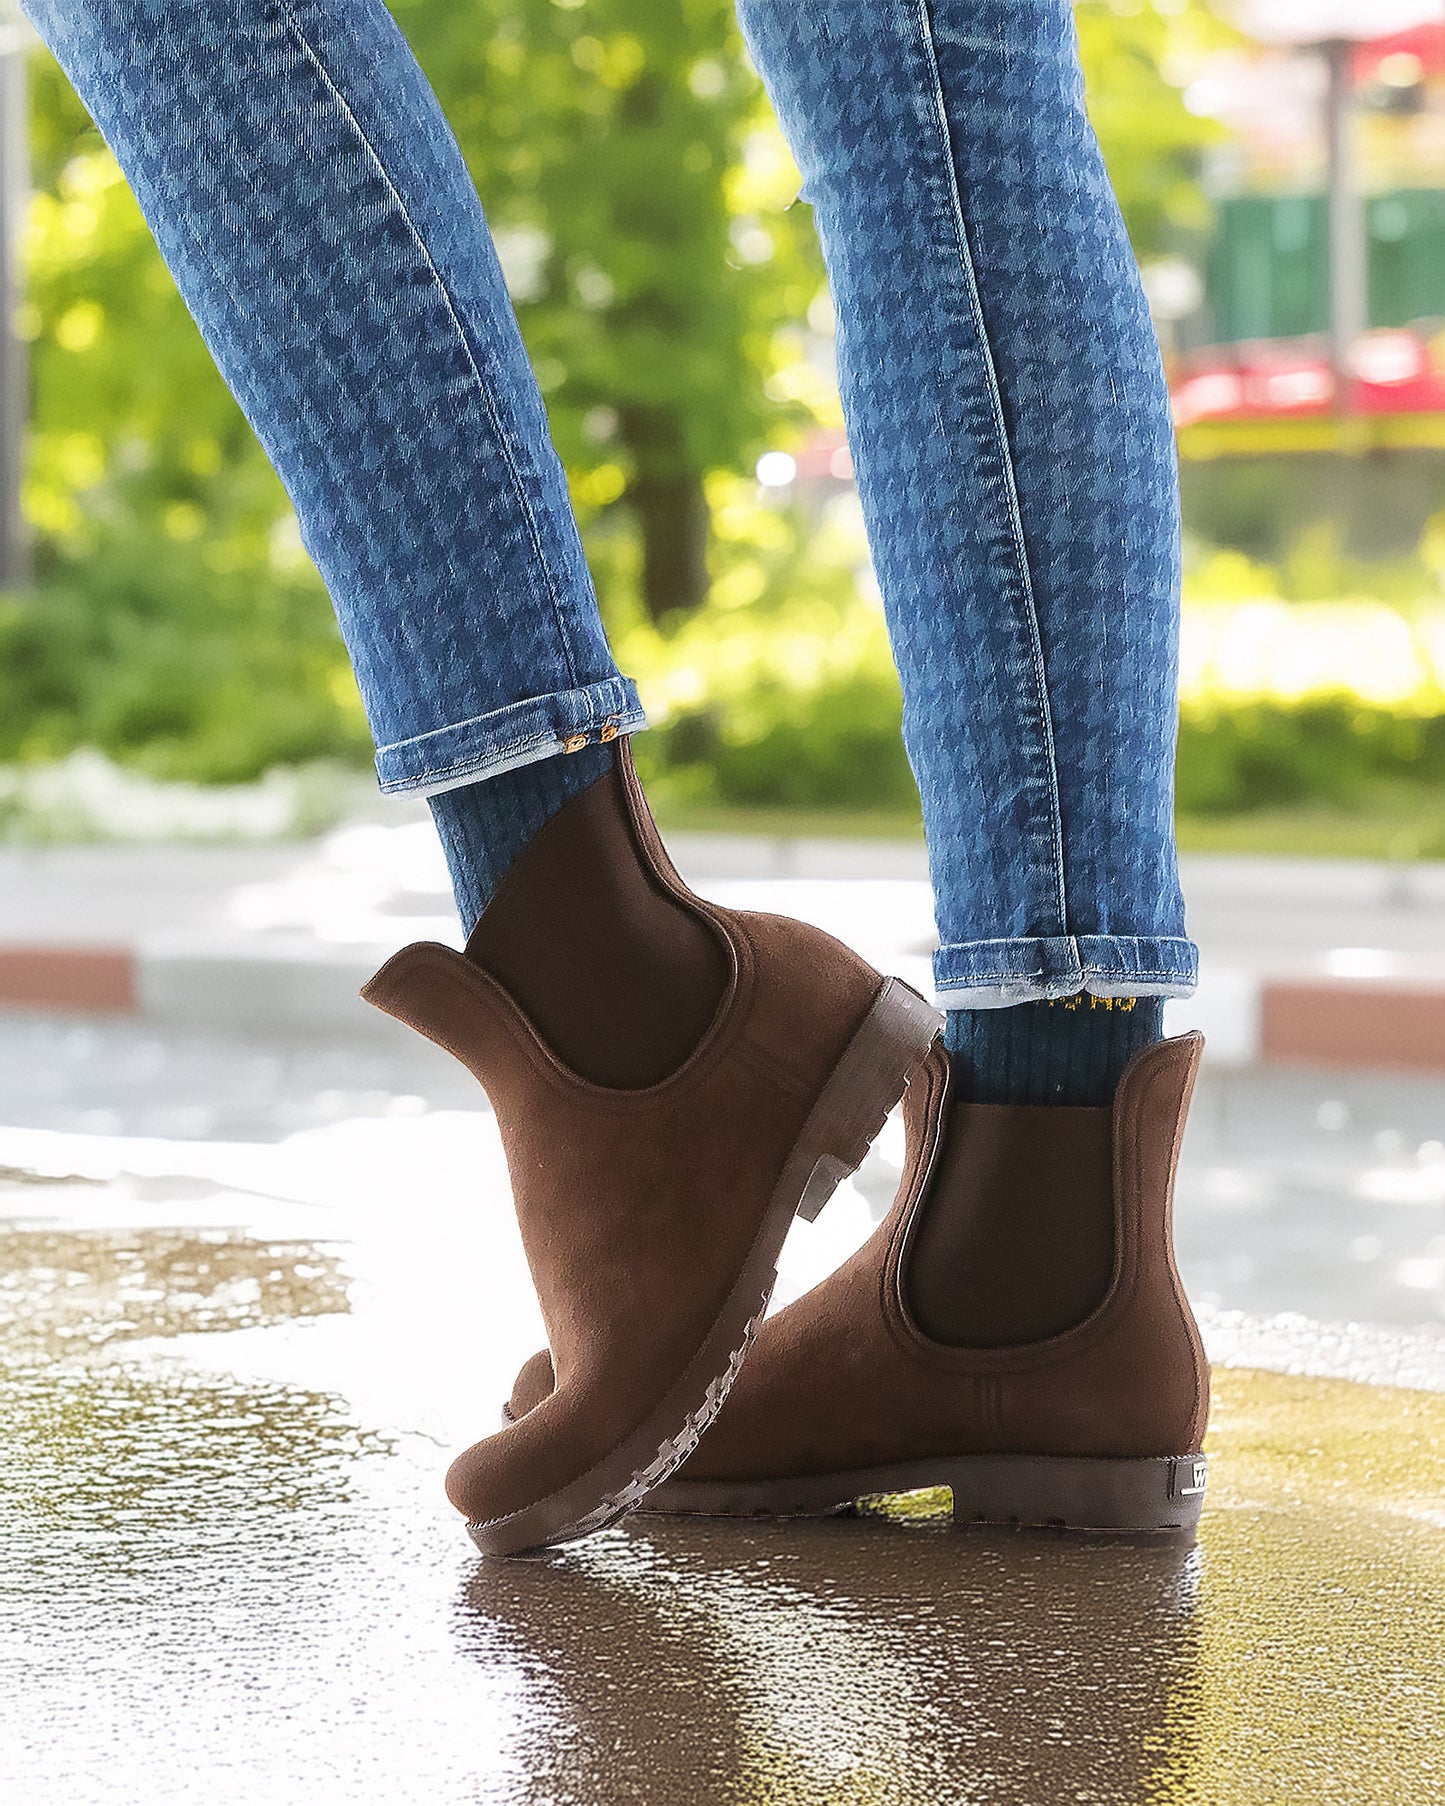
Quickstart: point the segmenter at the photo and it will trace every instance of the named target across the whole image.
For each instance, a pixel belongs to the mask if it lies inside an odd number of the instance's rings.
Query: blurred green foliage
[[[791,206],[797,180],[739,44],[728,0],[394,0],[394,11],[438,90],[486,202],[562,452],[623,665],[638,676],[659,725],[638,752],[676,806],[842,808],[915,814],[916,799],[898,738],[899,696],[880,615],[861,580],[856,521],[839,516],[816,528],[762,505],[745,475],[760,449],[838,420],[836,397],[807,354],[803,322],[823,323],[821,268],[807,208]],[[285,496],[204,350],[113,161],[55,66],[37,55],[32,88],[36,194],[28,241],[35,427],[26,501],[37,539],[35,592],[0,600],[0,759],[48,760],[89,744],[160,775],[229,782],[316,757],[366,761],[368,738],[325,597],[302,551]],[[1077,10],[1095,117],[1134,240],[1147,260],[1202,223],[1196,156],[1214,128],[1189,113],[1169,76],[1170,57],[1220,29],[1201,0],[1084,0]],[[1342,698],[1299,705],[1191,706],[1183,725],[1180,804],[1200,812],[1314,796],[1346,801],[1408,770],[1445,776],[1445,746],[1436,724]]]
[[[779,806],[817,812],[831,808],[917,818],[917,799],[900,739],[900,698],[877,602],[848,583],[861,544],[861,526],[851,512],[841,510],[800,544],[794,519],[748,506],[741,484],[715,479],[711,492],[719,542],[717,583],[709,610],[664,632],[640,622],[619,634],[624,663],[643,683],[655,729],[638,741],[638,758],[663,810],[682,817]],[[1240,693],[1218,671],[1205,671],[1189,685],[1181,713],[1177,797],[1180,813],[1205,820],[1308,803],[1345,811],[1375,807],[1383,791],[1410,785],[1445,793],[1445,715],[1439,712],[1437,678],[1421,676],[1416,692],[1373,701],[1343,688],[1318,687],[1270,694]],[[1227,558],[1197,576],[1227,610],[1231,583],[1249,576],[1245,605],[1268,584],[1270,573]],[[1379,630],[1373,615],[1338,605],[1346,646]],[[1377,678],[1366,643],[1355,647],[1361,678]],[[1427,640],[1442,629],[1438,612],[1424,626]]]
[[[471,0],[463,6],[394,0],[394,10],[438,92],[486,204],[561,452],[582,514],[621,501],[641,538],[640,595],[650,615],[699,606],[708,592],[708,518],[703,486],[708,470],[747,467],[784,420],[803,418],[784,373],[798,358],[794,329],[820,286],[817,251],[806,209],[789,211],[797,176],[767,120],[759,85],[740,52],[731,0]]]
[[[1445,785],[1445,716],[1411,716],[1342,693],[1291,704],[1263,702],[1236,703],[1228,707],[1186,707],[1181,718],[1178,801],[1181,812],[1201,816],[1228,814],[1247,804],[1260,809],[1308,801],[1332,804],[1344,809],[1366,806],[1381,782],[1406,780],[1439,793]]]

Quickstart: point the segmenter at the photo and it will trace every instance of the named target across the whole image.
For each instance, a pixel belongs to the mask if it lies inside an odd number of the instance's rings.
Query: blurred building
[[[1355,393],[1339,397],[1329,359],[1330,213],[1325,115],[1328,68],[1323,55],[1281,47],[1242,49],[1222,58],[1191,85],[1187,99],[1230,130],[1206,171],[1217,227],[1205,257],[1200,304],[1180,325],[1175,391],[1180,427],[1210,420],[1308,417],[1334,411],[1343,398],[1359,413],[1432,416],[1422,436],[1445,445],[1445,120],[1445,27],[1445,21],[1351,46],[1349,64],[1354,187],[1363,218],[1365,327],[1349,358]]]
[[[1185,103],[1223,128],[1201,171],[1212,219],[1208,233],[1147,268],[1144,277],[1166,354],[1183,457],[1186,517],[1198,537],[1276,560],[1322,521],[1340,551],[1373,558],[1415,551],[1432,515],[1445,508],[1445,0],[1217,0],[1239,30],[1239,40],[1190,72]],[[815,507],[851,485],[852,467],[842,429],[817,429],[789,463],[796,498]],[[832,343],[819,335],[809,345],[821,376],[831,376]],[[1370,35],[1402,17],[1411,23]]]
[[[1388,23],[1389,5],[1337,5],[1294,11],[1282,42],[1245,41],[1199,69],[1185,94],[1189,105],[1226,128],[1204,171],[1214,222],[1211,238],[1186,260],[1172,290],[1183,304],[1162,309],[1182,455],[1191,466],[1219,463],[1217,471],[1191,468],[1185,484],[1193,523],[1203,535],[1278,556],[1311,520],[1330,519],[1344,549],[1368,556],[1407,552],[1445,499],[1445,4],[1436,18],[1370,37],[1370,20]],[[1263,2],[1243,9],[1242,22],[1291,9]],[[1348,15],[1359,37],[1326,36]]]

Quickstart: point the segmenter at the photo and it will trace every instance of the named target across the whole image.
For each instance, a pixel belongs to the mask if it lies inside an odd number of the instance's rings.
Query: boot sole
[[[1199,1455],[1130,1459],[1035,1456],[980,1456],[941,1458],[782,1480],[726,1482],[675,1481],[654,1493],[645,1506],[648,1513],[743,1518],[817,1517],[842,1514],[866,1498],[945,1487],[951,1490],[954,1525],[1036,1526],[1070,1530],[1192,1535],[1198,1525],[1207,1483],[1208,1457]]]
[[[509,1555],[575,1540],[599,1530],[631,1510],[681,1466],[722,1407],[771,1298],[780,1251],[794,1216],[814,1220],[840,1182],[855,1170],[937,1038],[940,1014],[899,979],[887,979],[815,1102],[783,1168],[760,1229],[732,1291],[695,1357],[659,1407],[607,1458],[561,1490],[507,1517],[466,1525],[472,1541],[484,1554]]]

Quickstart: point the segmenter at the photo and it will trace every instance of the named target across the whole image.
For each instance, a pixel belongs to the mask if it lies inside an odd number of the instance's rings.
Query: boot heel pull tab
[[[409,944],[390,956],[370,979],[361,986],[359,994],[362,999],[388,1014],[392,1013],[392,1002],[423,967],[438,956],[445,960],[461,958],[456,952],[440,943],[426,941]]]
[[[467,985],[467,996],[478,972],[466,956],[438,942],[418,942],[398,950],[362,988],[359,995],[367,1003],[441,1045],[450,1047],[457,1011],[458,980]]]

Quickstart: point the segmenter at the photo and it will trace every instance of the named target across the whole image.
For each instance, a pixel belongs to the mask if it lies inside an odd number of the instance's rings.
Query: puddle
[[[1197,1547],[948,1530],[920,1497],[856,1518],[781,1526],[636,1519],[555,1555],[492,1565],[477,1561],[439,1491],[445,1452],[423,1436],[367,1425],[341,1393],[227,1372],[227,1351],[345,1310],[345,1279],[332,1254],[315,1246],[150,1230],[125,1242],[101,1233],[11,1231],[7,1259],[26,1263],[29,1325],[0,1366],[0,1680],[6,1697],[0,1789],[26,1806],[185,1802],[495,1802],[499,1806],[917,1806],[921,1801],[1266,1806],[1301,1797],[1385,1806],[1442,1793],[1439,1654],[1445,1632],[1445,1395],[1239,1370],[1219,1374],[1212,1503]],[[398,1341],[373,1356],[404,1371],[412,1354]]]
[[[1271,1806],[1302,1799],[1380,1806],[1445,1797],[1439,1666],[1445,1639],[1445,1407],[1439,1337],[1212,1312],[1206,1328],[1237,1359],[1349,1374],[1351,1379],[1229,1368],[1218,1372],[1210,1504],[1196,1548],[950,1530],[920,1497],[856,1518],[781,1526],[640,1518],[551,1557],[480,1564],[440,1491],[450,1446],[492,1427],[498,1402],[538,1334],[490,1121],[384,1112],[251,1149],[12,1133],[0,1256],[0,1796],[24,1806],[361,1806],[637,1806]],[[797,1248],[794,1291],[861,1237],[892,1179],[883,1173]]]
[[[0,1350],[62,1354],[80,1347],[191,1333],[232,1331],[346,1312],[349,1308],[347,1281],[338,1255],[314,1244],[259,1241],[219,1231],[64,1231],[0,1226]]]

